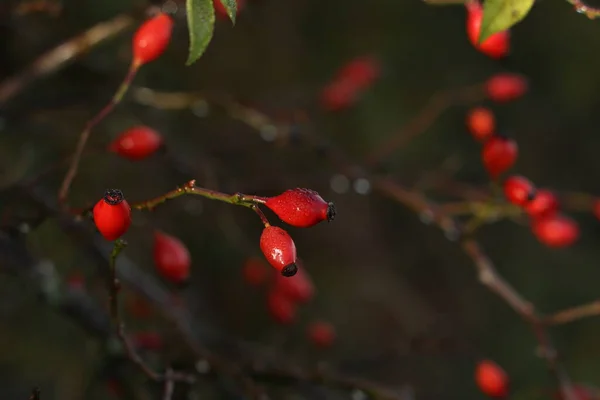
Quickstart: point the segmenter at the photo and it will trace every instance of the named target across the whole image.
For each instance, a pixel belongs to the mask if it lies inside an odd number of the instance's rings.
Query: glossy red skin
[[[284,325],[289,325],[295,321],[297,308],[295,304],[287,297],[276,290],[269,291],[267,298],[267,308],[272,318],[278,323]]]
[[[521,176],[512,176],[507,178],[504,184],[503,188],[506,199],[513,204],[520,206],[525,206],[530,200],[534,194],[535,188],[533,184],[526,178]]]
[[[315,289],[312,281],[305,269],[300,267],[295,275],[291,277],[286,277],[279,274],[275,279],[275,286],[278,292],[284,295],[294,302],[305,303],[309,301],[314,297]]]
[[[270,270],[266,269],[269,267],[265,265],[264,260],[252,257],[244,262],[243,269],[243,273],[244,279],[249,285],[254,286],[259,286],[265,283],[269,275]]]
[[[121,237],[128,229],[131,224],[131,210],[129,205],[126,200],[124,200],[118,204],[112,205],[102,199],[97,202],[93,209],[93,216],[95,225],[99,231],[106,240],[113,241]]]
[[[468,112],[466,119],[467,128],[473,137],[477,140],[482,142],[493,136],[495,129],[495,117],[492,111],[484,107],[475,107]]]
[[[488,98],[499,103],[509,102],[517,99],[523,96],[528,90],[528,82],[526,78],[519,74],[501,73],[490,77],[485,84],[485,88]]]
[[[355,87],[347,82],[342,81],[338,82],[334,82],[326,86],[321,93],[321,99],[320,99],[322,108],[328,111],[335,112],[344,110],[350,108],[355,104],[358,98],[358,93]]]
[[[153,254],[154,260],[157,270],[161,276],[168,280],[176,283],[180,283],[188,279],[190,274],[191,256],[186,246],[177,238],[162,232],[156,231],[154,235],[154,241]]]
[[[517,159],[518,153],[518,146],[514,140],[496,136],[485,142],[482,151],[482,161],[485,168],[492,178],[496,178],[500,175],[505,172],[513,166]]]
[[[168,14],[160,13],[142,24],[135,33],[132,41],[134,63],[141,65],[148,63],[155,60],[163,54],[169,43],[172,35],[173,21]]]
[[[335,329],[331,323],[324,321],[315,321],[309,325],[307,332],[308,337],[312,341],[314,345],[324,348],[329,347],[334,343],[336,336]]]
[[[269,226],[264,228],[260,238],[260,248],[270,265],[274,267],[276,270],[281,271],[289,265],[295,263],[297,257],[295,243],[287,232],[279,227],[273,226]]]
[[[162,137],[154,129],[144,126],[138,126],[129,129],[119,135],[109,146],[109,150],[116,153],[121,156],[130,160],[135,161],[141,160],[150,156],[156,152],[160,148],[163,143]]]
[[[534,220],[532,224],[532,231],[539,241],[549,247],[554,248],[561,248],[571,246],[579,237],[579,226],[574,220],[562,215],[557,214]]]
[[[327,219],[329,204],[316,192],[309,189],[296,188],[288,190],[277,196],[269,198],[264,205],[269,208],[284,222],[292,226],[305,228],[313,226]]]
[[[483,8],[478,2],[473,2],[466,5],[467,11],[467,16],[466,29],[468,38],[470,42],[477,50],[491,58],[496,59],[500,59],[508,55],[510,48],[510,35],[509,31],[503,31],[492,35],[486,39],[483,43],[478,44],[483,16]]]
[[[499,399],[508,397],[509,391],[509,380],[507,375],[501,367],[492,361],[488,360],[483,360],[477,365],[475,373],[475,381],[480,390],[486,395],[490,397]]]
[[[559,207],[559,203],[557,197],[551,191],[544,189],[538,189],[533,200],[526,205],[525,209],[529,216],[533,218],[537,218],[554,215],[558,211]]]
[[[225,8],[222,4],[220,0],[213,0],[214,7],[216,15],[220,18],[224,19],[228,19],[229,17]],[[245,6],[246,1],[244,0],[237,0],[237,16],[242,11]]]
[[[378,60],[373,57],[367,56],[362,57],[349,61],[339,72],[336,81],[341,82],[345,82],[356,91],[361,91],[366,89],[373,85],[373,84],[380,75],[380,66]]]

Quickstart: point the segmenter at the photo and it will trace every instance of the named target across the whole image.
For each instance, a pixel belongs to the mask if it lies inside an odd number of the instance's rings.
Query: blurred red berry
[[[485,107],[475,107],[468,112],[466,122],[469,131],[475,139],[482,142],[490,138],[495,133],[495,117],[492,111]]]
[[[268,310],[272,318],[278,323],[285,325],[291,324],[295,320],[296,314],[296,305],[287,297],[276,290],[273,290],[269,292],[267,299],[267,304]]]
[[[528,179],[522,176],[510,176],[504,183],[504,193],[507,200],[511,203],[520,206],[524,206],[535,197],[535,187]]]
[[[334,82],[326,86],[321,93],[321,106],[327,111],[334,112],[343,110],[349,108],[355,104],[358,98],[358,94],[354,86],[347,82]]]
[[[286,231],[281,228],[274,226],[266,226],[263,231],[260,238],[260,247],[267,260],[271,266],[280,271],[283,276],[290,277],[296,274],[298,270],[296,264],[296,248],[292,239]]]
[[[161,335],[155,332],[138,332],[132,336],[132,340],[136,347],[147,350],[160,350],[163,345],[163,341]]]
[[[141,65],[145,64],[154,60],[161,56],[169,44],[171,37],[173,25],[173,19],[168,15],[160,12],[159,14],[144,22],[138,29],[134,35],[133,40],[133,50],[134,64]]]
[[[489,174],[494,179],[512,167],[516,161],[518,154],[518,146],[514,140],[498,136],[494,136],[485,143],[482,149],[482,162]]]
[[[483,42],[479,44],[479,38],[481,30],[481,26],[483,17],[483,9],[479,2],[474,1],[466,4],[467,12],[466,30],[469,41],[478,51],[494,59],[499,59],[505,57],[510,52],[510,34],[508,30],[496,33],[490,36]]]
[[[485,91],[490,99],[496,102],[507,102],[512,101],[521,97],[528,91],[528,82],[522,75],[509,73],[500,73],[489,78],[485,85]]]
[[[120,134],[109,146],[109,150],[125,158],[136,161],[137,160],[141,160],[155,153],[162,145],[163,141],[162,137],[154,130],[146,126],[138,126],[129,129]]]
[[[154,260],[157,270],[161,276],[168,280],[176,283],[180,283],[187,280],[190,274],[191,256],[186,246],[177,238],[159,231],[155,231],[154,236],[154,243],[153,254]]]
[[[324,321],[313,321],[308,327],[307,334],[310,340],[318,347],[324,348],[329,347],[334,343],[336,335],[334,326],[328,322]]]
[[[595,217],[600,220],[600,199],[595,199],[592,206],[592,212]]]
[[[327,202],[316,192],[309,189],[297,188],[288,190],[277,196],[269,198],[264,205],[269,208],[284,222],[290,225],[298,227],[311,227],[322,221],[331,221],[335,218],[336,212],[333,202]]]
[[[229,18],[227,11],[220,0],[213,0],[214,7],[216,15],[216,16],[220,18],[225,19]],[[238,14],[242,11],[245,6],[246,1],[244,0],[236,0],[237,6],[237,14]]]
[[[347,63],[339,72],[336,82],[346,82],[356,90],[361,91],[370,87],[376,81],[380,74],[380,66],[379,62],[376,58],[369,56],[364,56],[355,59]]]
[[[250,285],[255,286],[259,286],[263,284],[268,277],[269,271],[263,260],[255,257],[250,257],[244,262],[243,269],[243,275],[246,282]]]
[[[315,291],[313,283],[310,277],[304,268],[298,268],[298,272],[293,277],[285,277],[281,275],[277,276],[275,282],[275,289],[279,292],[287,297],[294,302],[305,303],[312,299]]]
[[[534,220],[532,224],[532,231],[539,241],[549,247],[556,248],[568,247],[574,243],[579,237],[579,228],[577,223],[573,220],[565,216],[559,214],[555,214]]]
[[[478,363],[475,372],[475,381],[480,390],[486,395],[492,398],[504,398],[508,396],[509,392],[509,378],[503,369],[496,363],[490,360],[483,360]]]
[[[131,209],[120,190],[113,189],[109,189],[101,200],[97,202],[93,209],[93,216],[94,222],[98,230],[106,240],[114,241],[123,235],[128,229],[131,223]]]
[[[84,275],[78,272],[75,272],[68,276],[67,280],[66,281],[68,288],[72,290],[84,290],[85,288],[86,283]]]
[[[530,217],[535,218],[543,217],[552,215],[557,212],[559,207],[559,203],[557,198],[554,193],[546,189],[537,189],[533,200],[529,201],[525,208]]]

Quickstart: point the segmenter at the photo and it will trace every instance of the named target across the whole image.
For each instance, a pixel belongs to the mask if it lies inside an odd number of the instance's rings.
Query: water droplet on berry
[[[348,178],[344,175],[340,174],[336,174],[331,178],[330,183],[331,189],[335,192],[340,194],[347,193],[349,189],[350,185],[350,182]]]
[[[260,131],[260,135],[262,139],[268,142],[272,142],[273,141],[277,138],[278,134],[278,130],[276,126],[272,125],[269,124],[262,127]]]
[[[205,100],[201,99],[196,101],[190,106],[192,112],[196,117],[201,118],[208,116],[210,109],[209,105]]]
[[[369,181],[365,178],[359,178],[354,181],[354,182],[353,186],[356,193],[363,195],[365,195],[369,193],[371,189],[371,185]]]

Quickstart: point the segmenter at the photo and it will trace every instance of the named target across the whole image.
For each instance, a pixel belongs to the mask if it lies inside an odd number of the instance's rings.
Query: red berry
[[[249,284],[253,286],[258,286],[264,283],[268,276],[269,271],[265,265],[264,260],[252,257],[245,261],[243,268],[243,274],[245,281]]]
[[[326,202],[317,192],[309,189],[296,188],[288,190],[277,196],[269,198],[264,204],[269,208],[284,222],[290,225],[298,227],[311,227],[324,220],[331,221],[335,218],[336,213],[334,204],[330,202]]]
[[[269,312],[276,322],[285,325],[291,324],[294,320],[296,315],[296,306],[291,300],[281,293],[275,290],[269,292],[267,299],[267,305]]]
[[[275,286],[276,290],[290,299],[295,302],[304,303],[309,301],[314,295],[315,289],[310,277],[304,268],[298,268],[298,272],[292,277],[287,277],[280,275],[275,279]]]
[[[358,97],[358,93],[353,85],[347,82],[341,81],[343,82],[333,82],[324,88],[321,94],[321,103],[323,108],[328,111],[334,112],[343,110],[349,108],[356,103]]]
[[[467,115],[466,122],[468,129],[474,138],[479,141],[485,141],[493,135],[495,130],[495,117],[493,113],[490,109],[483,107],[477,107],[470,110]]]
[[[134,343],[136,347],[147,350],[159,350],[163,347],[163,342],[162,338],[158,333],[154,332],[137,332],[132,338]]]
[[[86,285],[85,277],[80,273],[73,273],[67,278],[66,283],[69,289],[74,290],[80,291],[85,289],[85,283]]]
[[[173,25],[173,20],[169,15],[161,13],[144,22],[138,29],[134,35],[132,44],[133,48],[134,64],[142,65],[152,61],[161,56],[169,44],[171,37]]]
[[[518,154],[518,146],[514,140],[498,136],[495,136],[488,140],[484,145],[482,151],[482,161],[491,178],[496,178],[503,173],[512,167],[516,161]]]
[[[596,218],[600,220],[600,199],[595,199],[592,206],[592,212]]]
[[[326,347],[330,347],[334,342],[336,334],[333,325],[328,322],[324,321],[315,321],[309,325],[307,332],[309,338],[316,346],[325,348]]]
[[[106,191],[104,198],[97,202],[93,209],[93,217],[95,225],[104,238],[111,241],[115,240],[122,236],[128,229],[131,223],[131,209],[120,190],[110,189]]]
[[[163,140],[161,136],[153,129],[145,126],[138,126],[129,129],[119,135],[109,146],[109,150],[123,157],[134,161],[143,159],[151,155],[161,147]]]
[[[525,77],[519,74],[503,73],[492,76],[485,84],[485,91],[490,99],[496,102],[508,102],[517,99],[525,94],[528,89],[528,83]]]
[[[166,234],[157,230],[154,235],[154,247],[153,252],[154,260],[157,270],[161,276],[173,282],[179,283],[188,279],[190,274],[191,256],[186,246],[177,238]]]
[[[507,178],[504,184],[504,193],[507,200],[513,204],[521,206],[525,206],[529,201],[533,200],[535,193],[535,188],[533,184],[526,178],[521,176],[512,176]]]
[[[220,0],[213,0],[214,7],[216,14],[219,18],[229,18],[228,15],[227,11]],[[245,0],[236,0],[237,4],[237,14],[239,14],[244,7],[245,5]]]
[[[295,244],[287,232],[281,228],[274,226],[266,226],[263,231],[260,238],[260,247],[268,262],[285,277],[290,277],[296,274],[298,270],[296,263],[296,249]]]
[[[504,370],[497,364],[490,360],[483,360],[477,365],[475,373],[475,381],[480,390],[486,395],[493,398],[504,398],[508,396],[509,390],[509,380]]]
[[[510,47],[510,34],[508,30],[496,33],[490,36],[480,44],[479,42],[479,38],[483,16],[483,7],[477,2],[471,2],[466,4],[467,10],[467,16],[466,27],[468,39],[477,50],[491,58],[498,59],[505,57],[509,53]]]
[[[535,196],[533,200],[529,201],[525,208],[530,217],[534,218],[538,218],[552,215],[557,212],[559,207],[559,203],[557,197],[551,191],[544,189],[536,190]]]
[[[380,75],[380,66],[378,60],[373,57],[367,56],[363,56],[355,59],[346,64],[339,72],[337,82],[345,82],[356,90],[361,91],[371,86]]]
[[[575,221],[563,215],[556,214],[534,220],[532,224],[532,231],[539,241],[549,247],[556,248],[568,247],[574,243],[579,238],[579,227]]]

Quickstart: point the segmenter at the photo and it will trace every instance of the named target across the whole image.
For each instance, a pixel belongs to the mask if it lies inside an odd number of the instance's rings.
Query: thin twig
[[[549,325],[559,325],[568,323],[586,318],[600,316],[600,300],[596,300],[589,303],[580,305],[574,307],[559,311],[543,319],[544,324]]]

